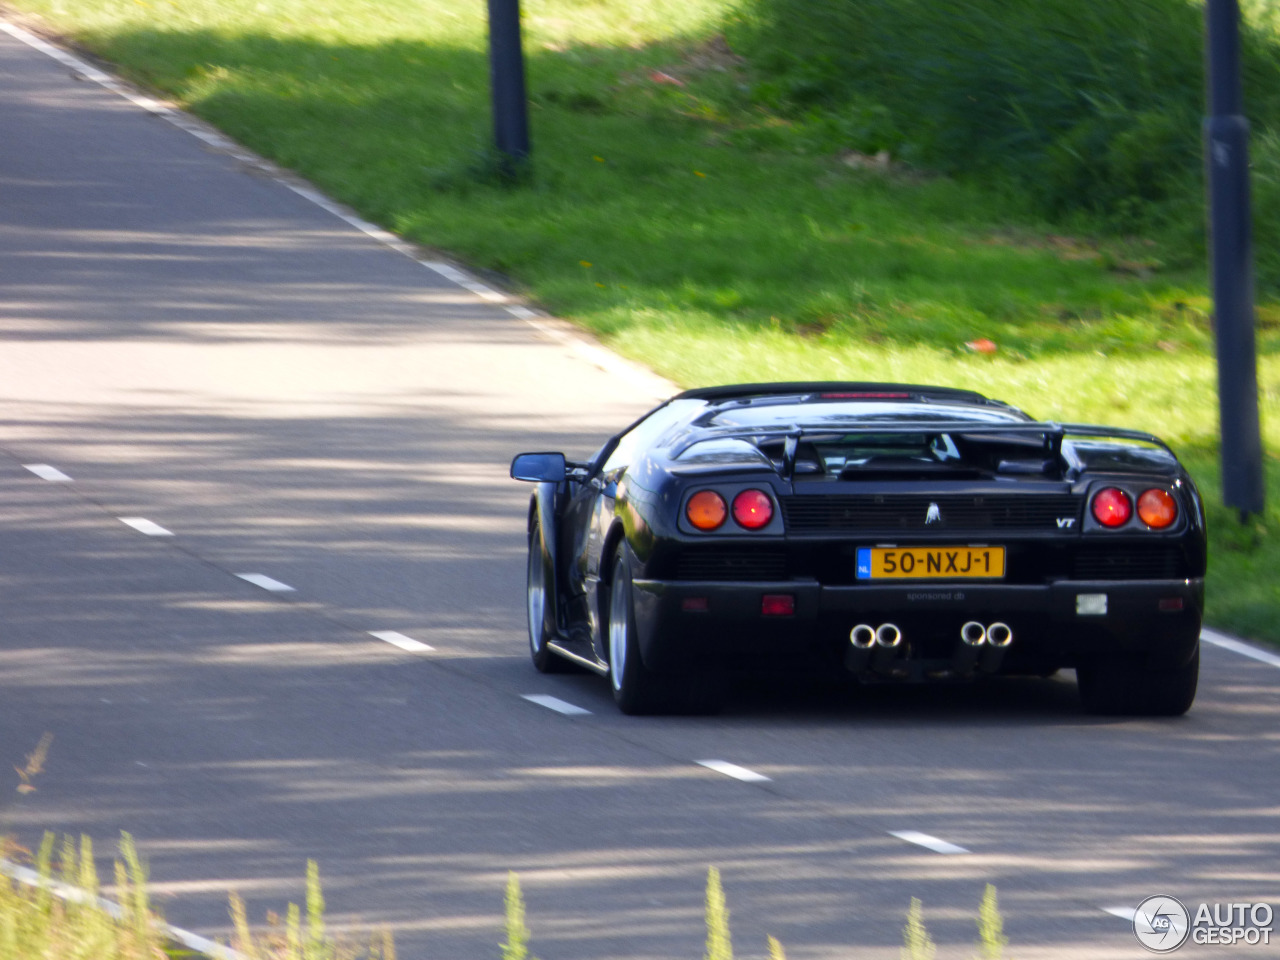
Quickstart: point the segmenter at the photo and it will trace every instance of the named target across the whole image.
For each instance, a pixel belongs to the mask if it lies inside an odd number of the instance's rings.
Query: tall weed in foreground
[[[727,908],[719,871],[714,867],[710,867],[708,873],[706,896],[706,928],[707,932],[705,960],[734,960],[729,925],[729,912]]]
[[[526,924],[526,909],[518,878],[514,872],[510,871],[505,896],[505,927],[506,939],[500,946],[502,960],[529,960],[528,946],[530,932]]]
[[[54,834],[47,832],[35,859],[34,875],[26,883],[0,874],[0,960],[78,960],[153,960],[164,957],[164,937],[149,906],[145,872],[130,835],[123,833],[114,871],[119,910],[112,910],[98,897],[99,885],[90,838],[82,837],[78,845],[69,836],[63,839],[59,848]],[[59,869],[53,869],[56,851]]]
[[[112,900],[103,899],[90,838],[82,836],[78,844],[69,836],[59,842],[52,833],[46,833],[30,870],[7,864],[7,872],[0,872],[0,960],[153,960],[192,955],[169,938],[169,931],[150,903],[145,866],[130,835],[123,832],[113,870]],[[382,930],[366,948],[330,937],[325,930],[318,869],[313,861],[308,863],[306,931],[302,931],[299,907],[290,903],[283,933],[272,916],[269,930],[261,935],[251,931],[244,902],[236,893],[230,893],[230,912],[234,930],[231,946],[249,960],[397,960],[391,932]],[[17,849],[13,843],[0,842],[0,859],[8,860]]]
[[[1004,948],[1009,940],[1003,933],[1003,921],[998,908],[997,892],[994,885],[988,884],[985,889],[977,920],[979,935],[980,960],[1002,960]]]
[[[256,935],[249,926],[244,900],[233,891],[229,896],[231,917],[235,934],[231,947],[250,960],[396,960],[394,941],[389,930],[378,931],[364,949],[346,939],[338,939],[328,934],[324,919],[325,904],[316,860],[308,860],[306,879],[306,912],[305,929],[298,904],[289,903],[283,925],[275,914],[268,914],[268,932]]]
[[[706,944],[704,960],[733,960],[728,909],[719,870],[713,866],[708,869],[705,902]],[[506,908],[506,940],[501,946],[501,960],[528,960],[527,946],[529,938],[525,907],[517,875],[511,871],[508,879],[505,902]],[[985,889],[977,919],[981,957],[975,960],[1002,960],[1004,947],[1009,942],[1003,934],[1003,921],[998,908],[997,893],[994,885],[988,884]],[[903,932],[903,947],[900,954],[902,960],[934,960],[937,949],[924,924],[922,902],[912,897]],[[767,936],[768,960],[786,960],[783,944],[773,936]]]
[[[923,910],[921,900],[912,898],[903,932],[903,947],[900,955],[903,960],[933,960],[936,953],[936,946],[930,937],[923,921]]]

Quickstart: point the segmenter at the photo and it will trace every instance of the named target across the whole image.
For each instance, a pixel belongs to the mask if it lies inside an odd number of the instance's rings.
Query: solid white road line
[[[263,574],[255,573],[240,573],[234,575],[239,578],[269,591],[278,592],[293,592],[295,588],[283,583]]]
[[[906,831],[890,831],[891,835],[903,840],[926,848],[937,853],[950,855],[971,853],[968,849],[927,834],[916,831],[908,830]]]
[[[139,517],[120,517],[121,522],[131,527],[139,532],[149,536],[173,536],[172,532],[148,519]]]
[[[712,770],[741,781],[748,782],[767,782],[772,781],[770,777],[741,766],[721,760],[698,760],[698,764]]]
[[[369,635],[409,652],[429,652],[434,651],[434,647],[394,631],[370,631]]]
[[[1211,644],[1275,667],[1280,667],[1280,655],[1262,650],[1227,636],[1209,628],[1203,628],[1201,636],[1202,640]]]
[[[552,696],[537,694],[524,694],[521,698],[567,716],[590,715],[590,711]]]
[[[1104,912],[1132,923],[1136,915],[1136,908],[1130,907],[1101,907]]]
[[[23,467],[45,481],[59,482],[70,482],[72,478],[56,468],[47,464],[27,464]]]

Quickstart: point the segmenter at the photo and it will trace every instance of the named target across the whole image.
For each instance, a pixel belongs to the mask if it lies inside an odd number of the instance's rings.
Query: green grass
[[[736,56],[722,37],[741,28],[728,0],[534,0],[524,5],[534,159],[530,181],[515,187],[501,181],[491,150],[484,4],[458,0],[157,2],[153,0],[19,0],[61,32],[373,218],[410,238],[507,277],[513,287],[682,384],[817,377],[913,380],[975,388],[1018,404],[1039,417],[1097,421],[1152,430],[1166,437],[1185,458],[1211,500],[1210,623],[1280,641],[1280,543],[1280,461],[1268,458],[1269,510],[1244,525],[1218,503],[1216,384],[1206,280],[1197,249],[1200,214],[1144,236],[1116,234],[1082,212],[1051,224],[1015,176],[951,178],[864,157],[844,115],[761,99],[762,67]],[[1280,304],[1264,297],[1259,306],[1259,374],[1266,445],[1280,450]],[[1280,141],[1263,129],[1256,137],[1259,222],[1280,223]],[[997,345],[995,354],[978,354],[965,345],[985,337]]]

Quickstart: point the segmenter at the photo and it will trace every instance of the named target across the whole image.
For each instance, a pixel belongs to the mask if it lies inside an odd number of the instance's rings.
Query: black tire
[[[538,671],[544,673],[561,673],[569,671],[572,667],[569,662],[552,651],[548,643],[556,637],[550,600],[554,597],[554,577],[547,557],[543,548],[540,524],[535,514],[529,537],[526,588],[526,605],[528,632],[531,660]]]
[[[639,649],[635,621],[632,580],[625,544],[621,544],[613,560],[607,628],[607,642],[610,686],[616,703],[624,714],[639,715],[667,712],[672,706],[669,685],[643,665]]]
[[[1106,658],[1083,664],[1077,669],[1078,687],[1082,702],[1089,712],[1104,715],[1149,716],[1181,716],[1189,710],[1195,698],[1198,683],[1199,651],[1198,646],[1190,661],[1183,666],[1169,670],[1154,669],[1146,658]]]

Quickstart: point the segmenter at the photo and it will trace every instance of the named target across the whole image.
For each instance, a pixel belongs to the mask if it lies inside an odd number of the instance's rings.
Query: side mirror
[[[543,453],[521,453],[513,459],[510,470],[511,477],[517,480],[535,482],[549,482],[558,483],[564,481],[566,476],[566,458],[561,452],[547,452]]]

